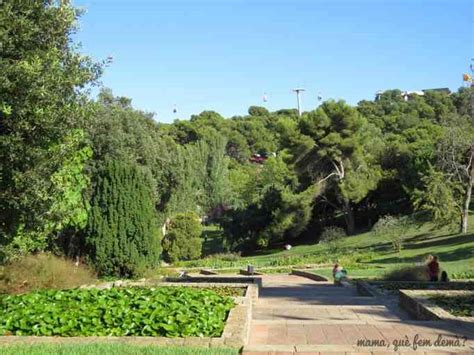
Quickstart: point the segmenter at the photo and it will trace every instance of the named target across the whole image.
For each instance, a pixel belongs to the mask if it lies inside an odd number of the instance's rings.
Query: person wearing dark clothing
[[[437,280],[438,282],[440,269],[437,256],[434,256],[432,260],[428,263],[427,268],[428,266],[428,271],[430,279],[430,281],[434,281],[435,283]]]

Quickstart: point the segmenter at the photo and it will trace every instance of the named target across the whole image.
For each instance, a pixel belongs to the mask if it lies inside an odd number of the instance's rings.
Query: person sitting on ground
[[[442,271],[441,274],[441,282],[449,282],[449,280],[448,275],[446,271]]]
[[[428,272],[430,279],[430,281],[434,282],[438,281],[439,277],[440,267],[439,268],[438,258],[437,256],[433,256],[432,260],[428,263],[427,268],[428,266]]]
[[[336,262],[332,270],[333,279],[335,276],[336,272],[342,270],[342,266],[341,268],[337,262]]]
[[[341,266],[336,263],[334,266],[333,271],[334,284],[339,285],[341,285],[341,281],[345,280],[347,277],[347,271]]]
[[[342,281],[345,281],[347,278],[347,272],[345,269],[341,269],[335,273],[334,279],[334,283],[337,285],[341,286],[342,285]]]

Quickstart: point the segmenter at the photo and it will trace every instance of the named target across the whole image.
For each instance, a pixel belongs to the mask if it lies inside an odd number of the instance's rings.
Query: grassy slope
[[[447,271],[450,276],[464,277],[468,276],[473,277],[474,263],[474,217],[471,216],[470,220],[471,226],[469,233],[464,235],[450,232],[446,230],[437,230],[430,224],[426,224],[419,228],[412,228],[403,238],[404,242],[402,251],[399,253],[391,250],[389,241],[378,238],[376,239],[372,233],[367,233],[348,239],[348,244],[349,242],[356,248],[364,248],[371,247],[376,253],[372,260],[364,264],[364,269],[355,269],[349,271],[352,277],[376,277],[381,275],[389,269],[419,262],[423,262],[425,257],[430,254],[439,256],[440,264],[442,269]],[[330,269],[317,270],[320,273],[328,276],[332,273]],[[376,268],[365,269],[368,265]]]
[[[429,254],[436,255],[440,258],[441,267],[450,275],[465,272],[471,272],[474,268],[474,216],[470,216],[470,232],[464,236],[445,229],[437,229],[430,223],[426,223],[418,227],[412,226],[403,237],[403,250],[399,253],[394,251],[388,237],[370,232],[346,238],[340,242],[337,249],[331,248],[326,245],[319,244],[295,246],[290,251],[282,250],[268,251],[265,255],[261,255],[242,258],[232,266],[244,266],[248,264],[253,264],[257,266],[276,265],[284,265],[293,260],[298,264],[329,262],[330,263],[338,260],[349,268],[349,274],[354,277],[364,277],[379,276],[391,268],[420,262]],[[330,268],[318,269],[319,273],[330,276]],[[221,267],[226,267],[224,262]]]
[[[224,251],[223,246],[223,239],[222,230],[218,226],[214,225],[210,225],[208,226],[203,226],[202,237],[203,241],[202,248],[202,253],[204,257],[211,254],[220,253]]]

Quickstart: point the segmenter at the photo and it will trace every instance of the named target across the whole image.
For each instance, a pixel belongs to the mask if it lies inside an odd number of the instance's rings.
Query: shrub
[[[339,227],[334,226],[330,226],[325,228],[324,229],[320,236],[320,242],[325,243],[335,242],[336,241],[342,238],[347,236],[347,235],[344,229]]]
[[[403,247],[403,236],[407,231],[409,227],[409,221],[407,217],[398,217],[390,215],[385,215],[379,219],[373,227],[372,230],[376,235],[385,236],[388,238],[392,245],[393,250],[400,252]]]
[[[50,254],[38,254],[28,256],[14,261],[6,265],[0,269],[0,293],[7,293],[12,294],[23,293],[35,290],[46,289],[61,289],[77,287],[84,284],[94,283],[95,279],[95,275],[91,269],[85,265],[81,264],[76,265],[73,261],[55,256]]]
[[[139,275],[144,269],[158,266],[160,253],[160,235],[155,208],[152,177],[148,171],[134,165],[130,165],[116,161],[107,161],[97,177],[91,205],[86,242],[89,247],[90,256],[99,273],[103,275],[126,276],[126,277]]]
[[[236,252],[230,252],[226,253],[219,253],[213,254],[205,258],[208,259],[213,259],[225,261],[237,261],[241,258],[240,253]]]
[[[168,262],[175,262],[181,260],[185,260],[196,259],[200,257],[202,248],[202,241],[200,237],[202,232],[202,228],[198,216],[194,213],[183,213],[177,215],[171,219],[171,223],[169,228],[169,232],[164,237],[162,241],[164,256]]]
[[[390,271],[384,275],[383,279],[389,281],[428,281],[430,280],[427,267],[426,265],[414,265],[412,266],[407,266],[403,267]]]

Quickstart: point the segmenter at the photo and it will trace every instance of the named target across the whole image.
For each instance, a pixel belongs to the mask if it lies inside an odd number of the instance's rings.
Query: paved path
[[[358,296],[355,288],[335,286],[328,282],[316,282],[302,277],[286,275],[263,275],[263,284],[258,301],[254,307],[249,344],[244,349],[244,354],[290,354],[294,353],[317,354],[388,354],[401,353],[438,354],[457,354],[461,353],[474,354],[474,332],[466,328],[453,329],[453,325],[442,321],[414,321],[394,304],[378,298]],[[420,341],[430,340],[433,344],[441,334],[442,339],[456,340],[455,336],[466,336],[468,340],[459,339],[460,347],[446,346],[419,347],[414,351],[413,345],[394,347],[394,342],[407,340],[412,344],[417,333]],[[357,347],[357,341],[364,339],[374,342],[363,347]]]

